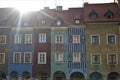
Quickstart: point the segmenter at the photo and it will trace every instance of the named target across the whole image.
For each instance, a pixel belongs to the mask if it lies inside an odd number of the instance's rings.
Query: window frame
[[[32,52],[24,52],[24,63],[32,63]],[[30,55],[30,59],[29,62],[27,62],[25,61],[26,57],[25,55],[28,54]]]
[[[19,63],[17,64],[21,63],[21,52],[14,52],[13,55],[13,63],[16,63],[14,64]],[[16,62],[15,59],[15,55],[16,53],[19,54],[19,62]]]
[[[55,35],[55,43],[63,43],[63,35],[59,34],[61,35]],[[62,40],[60,42],[60,37],[62,37]],[[59,40],[57,40],[57,37],[59,37]]]
[[[82,59],[81,54],[80,52],[73,52],[73,63],[81,63],[81,57]],[[75,54],[77,54],[77,57],[79,53],[79,58],[75,58]]]
[[[38,52],[38,64],[47,64],[47,53],[45,52]],[[41,54],[44,55],[44,62],[40,62],[41,55],[40,57]]]
[[[32,34],[25,34],[25,44],[32,44]],[[28,41],[27,36],[31,37],[30,38],[30,42],[26,42]]]
[[[4,43],[0,43],[1,44],[6,44],[6,35],[0,35],[0,37],[4,37]]]
[[[100,35],[98,34],[92,34],[91,37],[91,45],[100,45]],[[98,36],[98,41],[99,39],[98,43],[94,43],[93,40],[93,36]]]
[[[73,39],[72,43],[75,44],[79,44],[81,42],[81,38],[80,40],[81,36],[79,35],[73,35],[73,37],[72,35]],[[77,38],[74,37],[77,36]],[[79,38],[78,39],[78,37],[79,37]]]
[[[106,37],[106,43],[108,44],[112,44],[112,45],[116,44],[116,35],[114,34],[107,34]],[[110,36],[113,35],[115,40],[114,43],[109,43],[108,38],[108,36]]]
[[[64,56],[63,52],[57,52],[55,53],[54,54],[54,62],[57,63],[64,63]],[[57,57],[57,54],[59,54],[59,59],[61,56],[61,60],[59,60],[55,57]]]
[[[47,39],[46,35],[47,37],[46,33],[39,33],[39,43],[46,43],[46,37]],[[41,37],[42,37],[45,36],[45,40],[41,39]]]
[[[22,42],[22,34],[15,34],[14,43],[17,44],[21,44]],[[17,36],[19,35],[20,40],[18,42],[17,40]]]
[[[92,53],[91,56],[91,64],[94,65],[101,65],[102,63],[102,57],[100,53]],[[93,55],[99,55],[99,62],[101,63],[97,64],[96,62],[93,62]]]
[[[110,65],[114,65],[118,64],[118,57],[117,53],[107,53],[107,64]],[[115,54],[116,58],[116,63],[114,64],[115,63],[110,64],[109,57],[110,54]]]

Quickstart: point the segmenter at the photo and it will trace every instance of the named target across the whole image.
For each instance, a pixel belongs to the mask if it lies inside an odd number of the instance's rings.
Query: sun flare
[[[3,4],[5,6],[6,5],[10,7],[12,7],[18,10],[20,10],[18,11],[22,14],[26,13],[30,11],[37,11],[41,9],[42,6],[43,7],[44,4],[40,3],[40,1],[34,0],[15,0],[17,1],[13,0],[7,0],[9,1],[3,0],[5,1],[1,1],[1,5],[2,3],[1,7]],[[41,5],[41,7],[39,6]]]

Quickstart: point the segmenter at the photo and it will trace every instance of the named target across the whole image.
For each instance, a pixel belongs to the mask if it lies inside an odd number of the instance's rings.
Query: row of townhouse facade
[[[119,0],[118,3],[114,3],[94,4],[84,3],[84,7],[76,8],[71,8],[67,10],[62,10],[62,6],[58,6],[56,10],[54,9],[50,9],[47,7],[43,10],[37,11],[33,11],[26,14],[22,15],[16,10],[11,8],[0,8],[0,79],[12,79],[10,80],[17,79],[26,79],[31,78],[41,80],[53,79],[54,80],[64,80],[68,79],[75,80],[120,80],[120,59],[119,61],[120,53],[120,17]]]

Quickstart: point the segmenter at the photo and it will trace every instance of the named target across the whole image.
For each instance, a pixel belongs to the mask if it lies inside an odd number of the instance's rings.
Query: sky
[[[0,0],[0,7],[16,7],[14,8],[18,7],[23,9],[28,8],[32,10],[39,10],[44,8],[45,7],[49,7],[51,9],[55,9],[56,6],[63,6],[63,9],[66,9],[76,7],[82,7],[84,2],[93,3],[107,3],[114,2],[114,0]]]

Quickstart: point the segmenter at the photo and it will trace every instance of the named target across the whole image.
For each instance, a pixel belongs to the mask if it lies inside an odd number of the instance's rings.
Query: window
[[[110,9],[106,11],[104,15],[105,17],[105,18],[109,19],[113,18],[114,14]]]
[[[15,37],[15,44],[21,44],[22,42],[22,35],[20,34],[16,34]]]
[[[90,14],[89,15],[90,19],[96,19],[98,15],[95,10],[92,10]]]
[[[80,63],[81,61],[81,54],[78,52],[74,52],[73,55],[73,62],[76,63]]]
[[[25,43],[27,44],[31,44],[32,42],[32,34],[25,34]]]
[[[38,64],[46,64],[46,52],[39,52],[38,55]]]
[[[91,57],[91,63],[94,64],[101,64],[101,55],[99,54],[92,54]]]
[[[0,35],[0,44],[6,44],[6,35]]]
[[[24,63],[32,63],[32,52],[25,52],[24,55]]]
[[[117,64],[117,54],[115,53],[108,53],[107,58],[107,63],[110,64]]]
[[[75,19],[75,24],[80,24],[80,19]]]
[[[57,20],[57,24],[59,27],[62,23],[62,21],[61,20]]]
[[[41,23],[44,24],[46,23],[46,19],[41,19]]]
[[[73,43],[80,43],[80,35],[73,35]]]
[[[98,35],[92,35],[91,38],[91,44],[99,44],[100,42],[100,36]]]
[[[116,40],[116,36],[112,34],[108,34],[110,35],[107,35],[107,44],[115,44]]]
[[[44,33],[40,33],[39,36],[39,42],[43,42],[42,43],[46,42],[46,34]]]
[[[56,35],[55,38],[55,42],[58,43],[63,43],[63,35]]]
[[[60,26],[62,23],[62,18],[61,17],[57,17],[56,22],[57,26]]]
[[[63,53],[56,53],[55,52],[54,57],[55,60],[53,60],[57,63],[63,63],[64,58]]]
[[[5,62],[5,53],[0,53],[0,64],[4,64]]]
[[[21,63],[21,52],[14,52],[13,57],[13,63]]]

